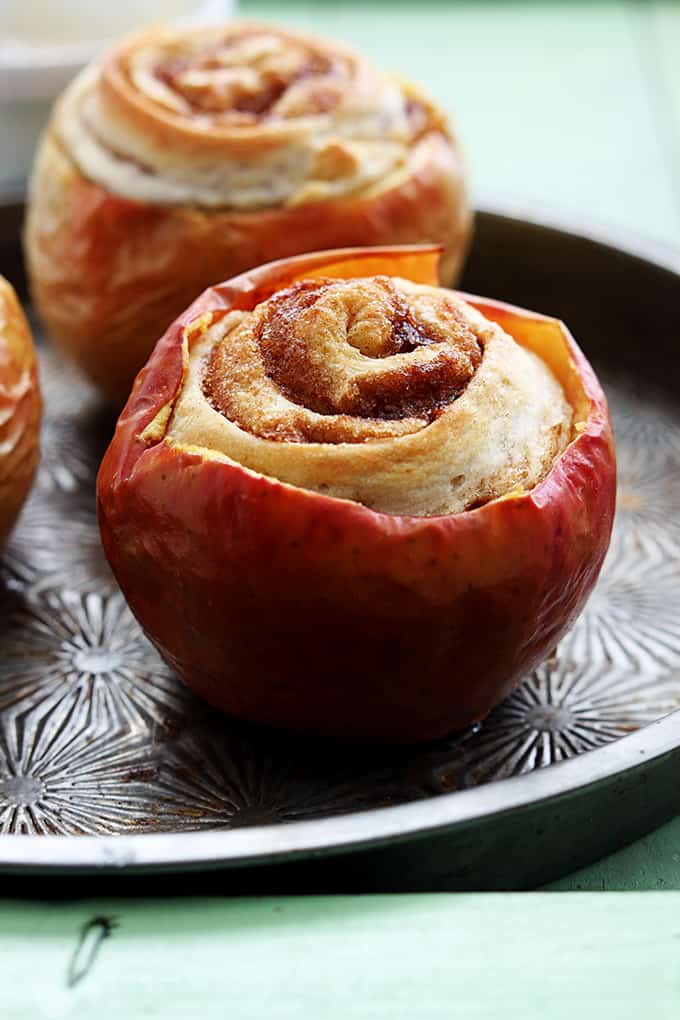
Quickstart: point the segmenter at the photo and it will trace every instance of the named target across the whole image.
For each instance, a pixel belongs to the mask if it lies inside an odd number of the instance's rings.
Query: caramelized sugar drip
[[[252,126],[265,119],[278,120],[330,112],[342,102],[344,91],[355,76],[351,58],[331,51],[325,52],[306,40],[280,35],[273,31],[253,28],[233,35],[228,34],[216,41],[208,35],[197,37],[190,49],[176,51],[169,47],[156,53],[153,65],[149,68],[157,85],[161,86],[155,98],[165,105],[188,114],[202,115],[214,122],[230,126]]]
[[[214,346],[205,371],[202,389],[214,408],[243,429],[263,438],[290,442],[353,443],[414,433],[433,422],[465,389],[482,362],[482,346],[456,299],[445,291],[416,287],[384,276],[364,279],[303,281],[274,295],[251,312],[240,315]]]

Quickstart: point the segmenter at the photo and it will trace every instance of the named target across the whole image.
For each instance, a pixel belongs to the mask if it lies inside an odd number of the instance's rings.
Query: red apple
[[[4,542],[15,522],[30,488],[38,461],[41,403],[34,346],[29,326],[13,289],[4,278],[0,276],[0,545]]]
[[[206,291],[167,331],[137,379],[98,476],[98,509],[103,542],[109,562],[136,617],[163,657],[198,695],[231,715],[291,729],[354,739],[401,743],[437,738],[482,718],[553,650],[580,612],[596,580],[609,542],[615,501],[615,457],[606,400],[590,366],[562,323],[509,305],[463,295],[468,302],[548,363],[574,411],[574,437],[542,482],[527,493],[513,493],[463,513],[432,517],[395,516],[276,481],[229,461],[170,446],[164,432],[183,377],[183,343],[229,308],[249,309],[280,288],[309,276],[348,278],[379,273],[436,285],[437,250],[405,248],[333,250],[275,262]]]

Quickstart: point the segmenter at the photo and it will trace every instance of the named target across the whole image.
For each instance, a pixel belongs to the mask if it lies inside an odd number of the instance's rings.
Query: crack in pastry
[[[205,450],[287,483],[356,502],[387,513],[427,516],[460,512],[540,483],[571,438],[573,413],[559,383],[545,363],[452,292],[399,279],[381,276],[346,280],[306,279],[278,292],[249,311],[231,311],[191,337],[184,382],[166,436],[171,443]]]

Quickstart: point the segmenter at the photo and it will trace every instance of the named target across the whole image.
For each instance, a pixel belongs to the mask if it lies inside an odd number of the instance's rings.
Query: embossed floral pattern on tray
[[[289,822],[421,799],[540,768],[612,741],[680,706],[680,418],[641,389],[617,381],[610,388],[619,447],[620,480],[618,517],[610,554],[590,604],[558,650],[483,725],[432,746],[396,751],[347,748],[277,734],[223,719],[191,696],[161,661],[130,614],[104,560],[99,543],[94,504],[94,478],[114,420],[50,349],[41,353],[46,412],[42,461],[35,488],[2,558],[0,697],[0,832],[73,834],[172,831]]]

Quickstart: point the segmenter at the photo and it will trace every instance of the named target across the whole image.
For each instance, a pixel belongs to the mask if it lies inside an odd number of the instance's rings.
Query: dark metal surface
[[[677,401],[680,276],[669,255],[655,253],[652,262],[582,237],[510,217],[483,213],[463,287],[563,317],[602,372],[614,414],[620,465],[619,509],[612,547],[600,582],[585,612],[557,651],[482,727],[436,745],[400,752],[324,746],[227,721],[194,700],[164,667],[133,621],[102,558],[94,514],[93,479],[115,419],[48,346],[41,353],[46,413],[38,481],[0,564],[4,585],[0,641],[0,868],[41,871],[270,865],[250,875],[257,888],[269,883],[366,888],[503,887],[535,884],[610,850],[680,810],[680,794],[672,777],[680,756],[680,691],[680,406]],[[22,286],[16,211],[0,210],[0,271]]]

